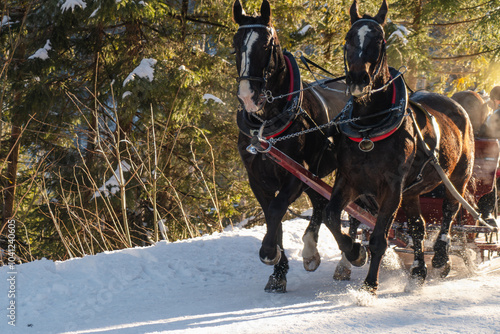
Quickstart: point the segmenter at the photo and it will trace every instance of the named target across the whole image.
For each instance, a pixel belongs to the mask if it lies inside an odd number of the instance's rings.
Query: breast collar
[[[362,125],[358,124],[354,121],[348,122],[353,119],[352,113],[353,111],[353,97],[348,101],[338,120],[339,124],[339,130],[351,140],[360,143],[359,147],[363,151],[367,152],[373,150],[373,143],[387,138],[395,132],[399,128],[403,121],[407,107],[408,99],[408,95],[406,85],[401,75],[393,81],[393,88],[392,107],[388,109],[367,117],[373,117],[385,114],[388,114],[383,120],[377,123],[368,125]],[[396,77],[399,73],[395,68],[389,68],[392,77]]]
[[[286,50],[283,52],[290,79],[289,93],[298,92],[287,97],[287,102],[282,112],[278,115],[268,120],[265,120],[264,123],[254,117],[245,110],[243,106],[240,105],[237,112],[237,123],[239,128],[242,133],[249,137],[257,136],[262,127],[262,138],[270,139],[278,136],[287,130],[292,124],[298,115],[301,108],[303,95],[302,91],[302,83],[300,75],[300,71],[294,56]]]

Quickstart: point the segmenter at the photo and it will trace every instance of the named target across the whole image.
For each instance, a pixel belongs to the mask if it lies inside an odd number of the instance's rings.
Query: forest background
[[[231,39],[237,27],[232,20],[232,0],[1,0],[0,33],[0,179],[2,222],[0,229],[0,246],[5,250],[10,227],[14,226],[16,251],[22,262],[45,258],[60,260],[116,249],[151,244],[161,239],[172,241],[220,231],[229,225],[248,219],[255,223],[263,223],[261,209],[252,194],[236,146],[238,131],[235,120],[237,83]],[[389,2],[389,22],[386,27],[389,64],[394,67],[407,66],[406,78],[412,88],[423,88],[448,95],[464,89],[489,90],[500,81],[500,1],[474,0],[403,0]],[[342,46],[349,26],[348,11],[352,1],[327,0],[321,1],[271,0],[274,20],[282,47],[292,52],[299,51],[337,75],[343,75]],[[360,12],[376,13],[381,1],[359,1]],[[242,2],[247,13],[259,12],[261,0],[248,0]],[[307,199],[303,198],[294,207],[308,206]]]

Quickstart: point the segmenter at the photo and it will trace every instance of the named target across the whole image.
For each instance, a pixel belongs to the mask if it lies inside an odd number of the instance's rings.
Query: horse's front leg
[[[419,195],[408,197],[404,196],[402,204],[403,209],[407,217],[410,237],[412,238],[414,253],[414,261],[410,270],[412,280],[418,285],[422,285],[427,275],[427,269],[424,258],[424,241],[426,232],[425,229],[425,222],[421,214]]]
[[[374,230],[370,236],[369,246],[371,257],[368,273],[365,279],[362,289],[366,290],[374,294],[378,288],[379,282],[378,283],[380,265],[384,254],[388,246],[388,239],[389,231],[395,218],[396,214],[401,202],[401,189],[401,186],[391,187],[386,194],[376,199],[380,206]]]
[[[338,176],[333,189],[331,199],[325,210],[325,223],[337,241],[339,248],[350,263],[355,266],[361,266],[365,264],[367,259],[366,251],[363,246],[359,243],[354,242],[350,235],[343,232],[341,227],[341,212],[355,197],[354,193],[350,187],[348,186],[343,177]]]
[[[450,229],[453,221],[460,208],[460,204],[447,190],[443,203],[443,219],[440,231],[434,246],[434,256],[432,260],[432,264],[434,268],[441,269],[442,267],[441,277],[446,277],[451,269],[451,264],[449,256],[449,251],[451,239],[450,234]]]
[[[336,267],[334,272],[333,279],[341,281],[344,280],[350,280],[351,276],[351,263],[347,259],[344,253],[342,253],[341,259],[338,263]],[[350,216],[349,232],[349,236],[350,235],[353,241],[355,241],[357,237],[357,232],[358,228],[361,223],[360,221]]]
[[[279,256],[279,260],[274,266],[273,274],[271,274],[266,285],[264,290],[267,292],[274,292],[285,293],[286,291],[287,282],[286,275],[289,269],[288,260],[283,249],[282,240],[282,224],[279,225],[278,232],[278,251],[280,252]]]
[[[288,260],[285,255],[283,244],[283,240],[282,219],[286,212],[289,205],[300,195],[302,183],[298,179],[294,178],[284,183],[286,184],[270,202],[264,212],[266,220],[267,231],[262,243],[259,253],[260,258],[262,262],[268,265],[274,265],[274,270],[269,279],[264,291],[271,292],[286,292],[286,275],[289,269]]]
[[[309,224],[303,236],[304,247],[302,253],[304,270],[309,271],[315,271],[319,267],[321,260],[317,247],[319,230],[323,217],[324,210],[329,201],[310,188],[306,191],[313,205],[313,213]]]

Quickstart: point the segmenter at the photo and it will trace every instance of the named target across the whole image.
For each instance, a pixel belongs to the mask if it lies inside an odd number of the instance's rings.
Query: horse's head
[[[346,78],[347,83],[351,93],[354,97],[359,98],[370,95],[371,90],[377,85],[381,85],[388,80],[389,75],[387,65],[385,49],[385,42],[383,26],[384,25],[388,8],[386,0],[384,0],[378,14],[374,17],[365,14],[362,18],[358,13],[357,1],[355,0],[350,8],[351,24],[351,28],[346,36],[344,55]]]
[[[240,1],[236,0],[233,6],[233,17],[239,28],[234,37],[233,44],[236,58],[239,86],[237,95],[240,101],[244,106],[247,112],[259,112],[263,107],[266,101],[265,96],[266,83],[271,75],[277,60],[273,55],[276,51],[275,49],[278,45],[277,35],[271,23],[271,9],[268,0],[264,0],[261,6],[260,12],[260,16],[247,16],[243,10]]]

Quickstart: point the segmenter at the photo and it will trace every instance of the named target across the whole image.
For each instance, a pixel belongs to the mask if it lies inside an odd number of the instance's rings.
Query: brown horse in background
[[[478,93],[470,90],[467,90],[454,93],[451,98],[460,104],[465,110],[468,114],[472,125],[475,137],[483,137],[487,135],[484,133],[484,125],[490,113],[490,109],[488,105]]]

